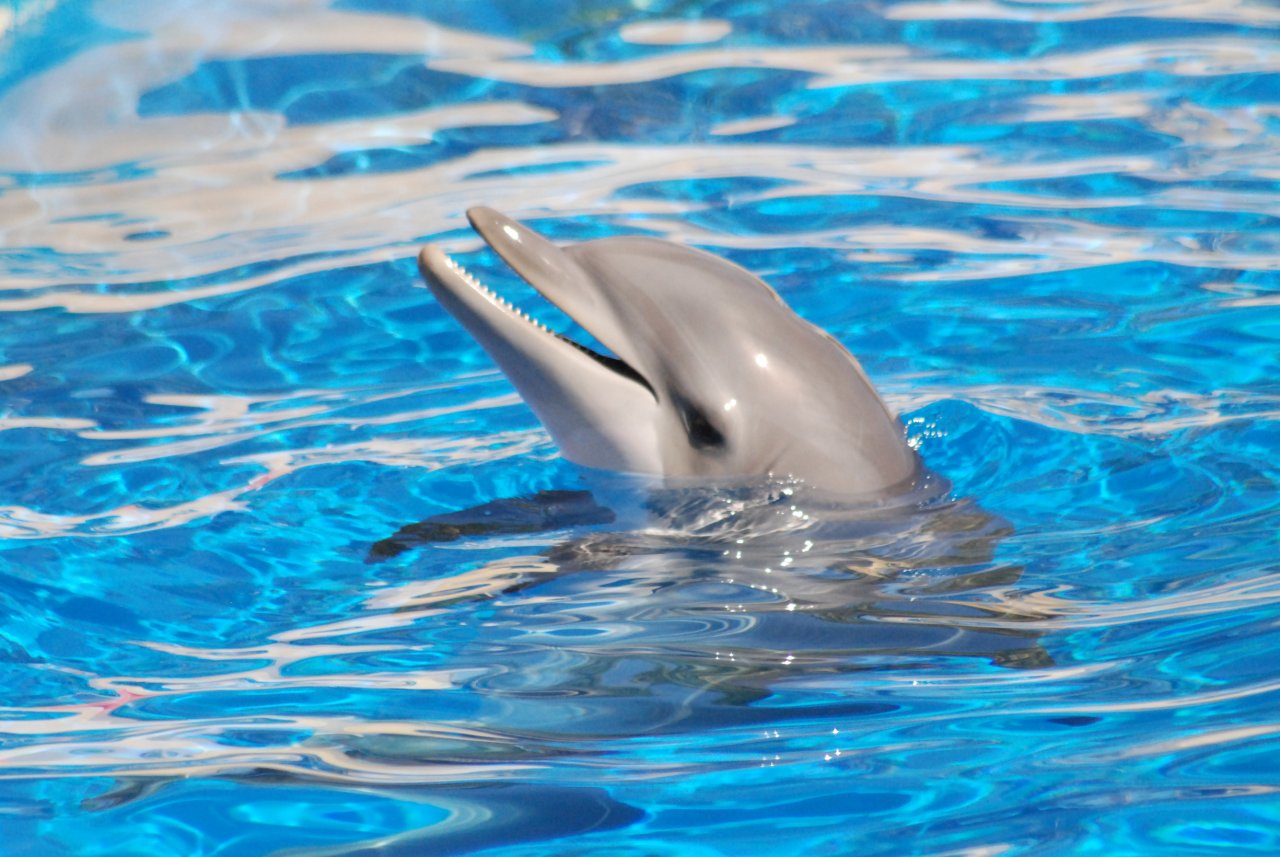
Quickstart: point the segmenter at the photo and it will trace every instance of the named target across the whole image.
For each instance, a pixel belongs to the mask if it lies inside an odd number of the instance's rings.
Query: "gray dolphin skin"
[[[859,364],[833,337],[794,314],[768,285],[747,271],[707,252],[648,237],[613,237],[560,248],[528,226],[482,206],[466,212],[473,228],[521,277],[613,353],[602,355],[532,321],[479,282],[435,245],[427,245],[418,256],[423,278],[438,301],[479,343],[506,374],[569,460],[588,467],[665,477],[728,478],[793,478],[818,490],[844,494],[884,493],[908,485],[919,470],[918,458],[905,442],[903,427],[880,398]]]

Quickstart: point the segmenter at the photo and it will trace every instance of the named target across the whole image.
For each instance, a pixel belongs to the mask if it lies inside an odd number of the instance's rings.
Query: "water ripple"
[[[134,6],[66,0],[0,18],[0,359],[0,688],[0,812],[7,842],[37,842],[50,853],[88,853],[106,841],[145,854],[400,851],[536,855],[753,853],[787,827],[795,853],[937,854],[1206,853],[1277,850],[1276,650],[1280,292],[1279,11],[1258,1],[922,2],[763,5],[598,2],[554,5],[283,2]],[[705,247],[763,275],[799,311],[857,352],[935,476],[905,496],[853,510],[786,484],[661,489],[568,466],[499,373],[417,284],[412,256],[433,239],[541,320],[546,312],[467,228],[461,214],[476,203],[504,209],[562,242],[638,233]],[[371,563],[369,547],[416,520],[548,490],[589,487],[617,519],[532,533],[466,532]]]

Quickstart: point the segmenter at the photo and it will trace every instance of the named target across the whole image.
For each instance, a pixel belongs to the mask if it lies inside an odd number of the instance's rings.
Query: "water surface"
[[[1269,2],[519,2],[86,2],[0,3],[0,847],[7,854],[714,854],[1011,855],[1276,853],[1280,846],[1280,577],[1280,12]],[[561,457],[504,377],[416,282],[416,248],[432,239],[547,323],[561,325],[465,227],[464,209],[495,206],[561,241],[644,233],[706,248],[751,269],[858,355],[940,482],[890,509],[851,519],[782,485],[653,499],[623,483],[596,487],[625,506],[652,500],[661,514],[537,533],[468,537],[367,563],[369,547],[411,521],[508,497],[592,484]]]

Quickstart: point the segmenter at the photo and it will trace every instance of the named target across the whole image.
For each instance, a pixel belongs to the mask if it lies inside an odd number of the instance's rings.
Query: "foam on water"
[[[0,3],[0,706],[0,850],[7,854],[489,853],[494,854],[1273,854],[1280,848],[1276,651],[1280,558],[1280,11],[1266,2],[715,2],[251,2],[67,2]],[[708,248],[756,272],[860,357],[937,478],[907,497],[852,512],[785,484],[662,491],[570,467],[488,359],[417,284],[414,255],[431,239],[541,323],[561,325],[467,230],[461,212],[479,203],[508,212],[563,242],[639,232]],[[370,547],[407,523],[508,497],[588,485],[617,509],[617,520],[540,532],[481,532],[370,563]]]

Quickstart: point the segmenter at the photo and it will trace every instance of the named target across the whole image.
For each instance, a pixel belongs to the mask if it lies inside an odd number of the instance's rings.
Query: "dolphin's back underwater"
[[[529,320],[475,280],[433,244],[419,255],[425,282],[445,308],[477,339],[519,390],[568,459],[590,467],[668,477],[745,478],[768,476],[795,479],[821,491],[853,495],[884,492],[909,484],[920,466],[899,423],[877,394],[858,362],[834,338],[794,314],[768,285],[745,270],[711,254],[653,238],[617,236],[560,249],[528,227],[490,209],[475,208],[467,216],[485,241],[540,293],[580,324],[617,357],[598,354]]]

